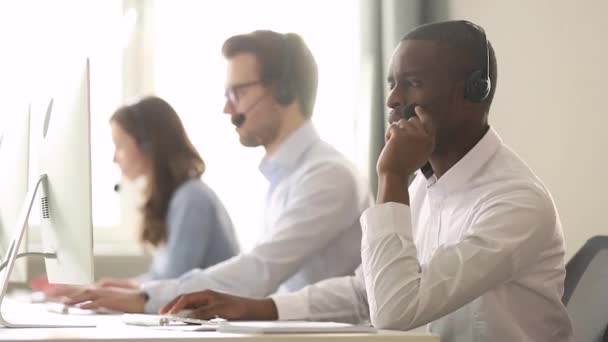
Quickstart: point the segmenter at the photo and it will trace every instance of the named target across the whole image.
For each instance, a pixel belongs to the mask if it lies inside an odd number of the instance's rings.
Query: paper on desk
[[[327,322],[299,321],[242,321],[240,322],[227,322],[221,323],[218,330],[219,332],[234,333],[274,334],[305,333],[374,333],[378,331],[371,326],[355,325],[345,323]]]

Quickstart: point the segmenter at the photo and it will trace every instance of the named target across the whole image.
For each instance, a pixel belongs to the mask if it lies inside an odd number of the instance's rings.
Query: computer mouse
[[[227,321],[227,320],[216,316],[215,318],[208,320],[187,317],[194,311],[192,310],[182,310],[176,314],[168,315],[164,316],[170,319],[170,320],[190,324],[196,324],[200,325],[204,324],[206,325],[211,324],[216,325]]]

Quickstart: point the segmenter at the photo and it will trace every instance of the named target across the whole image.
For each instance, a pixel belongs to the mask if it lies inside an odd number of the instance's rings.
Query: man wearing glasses
[[[360,262],[361,231],[359,221],[360,214],[370,205],[371,197],[368,188],[345,157],[320,139],[311,121],[317,88],[317,67],[313,56],[300,36],[292,33],[283,35],[270,31],[258,31],[232,37],[225,42],[222,51],[228,62],[224,113],[229,115],[243,146],[264,146],[266,154],[260,165],[260,170],[269,182],[264,218],[264,234],[252,250],[204,270],[194,270],[177,279],[144,283],[141,291],[105,288],[87,290],[72,296],[71,304],[86,302],[82,308],[105,308],[127,312],[141,312],[156,313],[165,304],[180,294],[209,289],[253,297],[264,297],[279,291],[293,291],[327,278],[352,274]]]

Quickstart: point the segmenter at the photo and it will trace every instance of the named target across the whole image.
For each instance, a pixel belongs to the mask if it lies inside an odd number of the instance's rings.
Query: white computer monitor
[[[62,88],[66,90],[54,96],[52,107],[45,121],[39,159],[40,174],[46,174],[46,182],[43,182],[40,199],[41,217],[41,238],[45,251],[57,253],[57,259],[45,258],[47,276],[50,283],[71,284],[90,284],[94,281],[93,264],[93,247],[91,177],[90,88],[88,60],[79,71],[75,80],[70,82],[76,86]]]
[[[25,200],[28,187],[30,121],[30,107],[23,106],[23,110],[10,116],[9,122],[4,128],[0,145],[0,255],[5,255],[17,224],[19,212]],[[27,259],[16,260],[10,279],[13,282],[25,282],[27,278]],[[25,252],[27,247],[27,231],[23,241],[18,252]]]
[[[49,282],[64,284],[91,284],[94,278],[93,265],[93,234],[91,200],[90,82],[89,63],[87,59],[78,69],[74,77],[69,71],[65,73],[56,88],[44,121],[41,141],[39,151],[39,176],[26,194],[26,202],[19,215],[17,227],[5,258],[6,268],[0,271],[0,305],[6,293],[8,278],[12,271],[19,247],[23,242],[23,237],[34,200],[40,201],[40,224],[43,252],[48,253],[45,257],[46,269]],[[27,321],[17,321],[10,318],[10,314],[0,311],[0,325],[14,327],[69,326]]]

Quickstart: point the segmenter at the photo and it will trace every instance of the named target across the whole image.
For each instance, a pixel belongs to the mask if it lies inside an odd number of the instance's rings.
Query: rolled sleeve
[[[292,293],[280,294],[272,296],[271,297],[274,302],[278,312],[278,320],[302,320],[307,319],[311,316],[309,310],[308,291],[305,289]]]
[[[377,240],[389,235],[398,234],[407,238],[412,239],[412,234],[411,229],[404,229],[403,223],[411,221],[411,214],[409,206],[399,203],[389,202],[371,207],[364,211],[360,220],[362,228],[363,238],[363,243]]]

